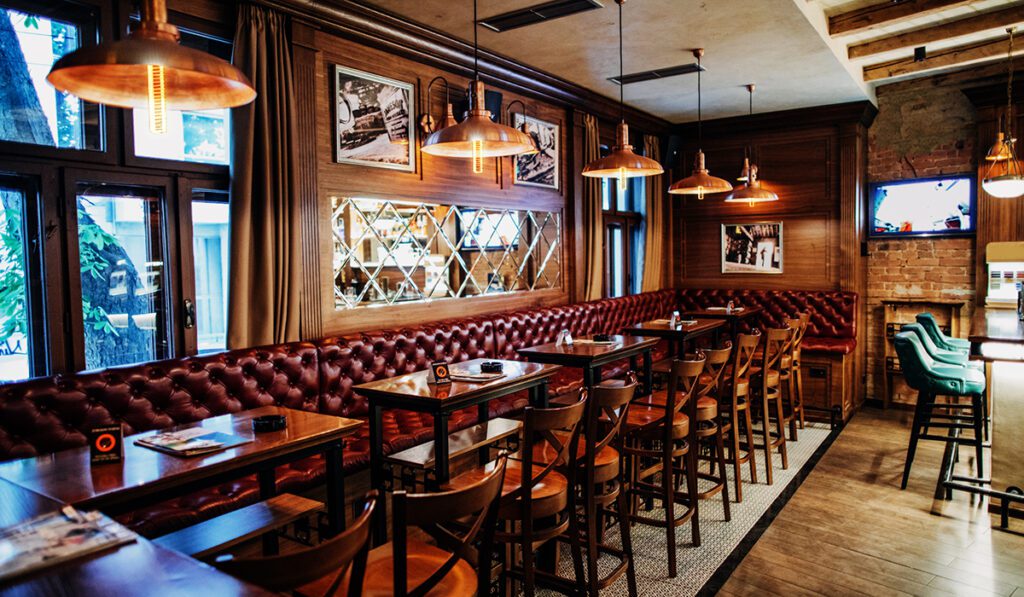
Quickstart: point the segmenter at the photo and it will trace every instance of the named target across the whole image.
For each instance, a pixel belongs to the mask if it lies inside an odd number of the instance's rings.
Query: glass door
[[[29,232],[38,229],[37,195],[31,180],[22,177],[0,175],[0,382],[24,379],[47,374],[40,259],[38,236]]]

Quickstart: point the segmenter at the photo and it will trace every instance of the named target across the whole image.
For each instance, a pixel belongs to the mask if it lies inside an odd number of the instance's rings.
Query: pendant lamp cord
[[[699,150],[702,150],[702,115],[701,92],[701,73],[702,69],[701,62],[702,58],[699,54],[697,57],[698,93],[698,146]]]
[[[752,117],[753,111],[753,98],[754,88],[752,83],[748,87],[749,96],[748,103],[748,117]],[[751,131],[748,145],[746,149],[747,157],[749,159],[752,146],[753,142],[753,129],[751,126]],[[749,171],[748,176],[749,178]]]
[[[1009,71],[1008,75],[1007,92],[1007,109],[1005,118],[1006,130],[1006,134],[1008,141],[1011,136],[1010,132],[1011,128],[1012,118],[1011,114],[1012,108],[1012,89],[1014,73],[1013,65],[1014,59],[1013,51],[1014,35],[1014,28],[1007,29],[1009,35],[1008,58],[1008,67]]]
[[[479,80],[479,66],[478,51],[479,47],[478,40],[478,1],[474,0],[473,5],[474,9],[473,24],[474,52],[474,80]]]
[[[620,120],[624,122],[624,95],[623,66],[623,18],[622,14],[623,8],[623,2],[618,2],[619,16],[619,51],[620,73],[619,79],[620,93]]]

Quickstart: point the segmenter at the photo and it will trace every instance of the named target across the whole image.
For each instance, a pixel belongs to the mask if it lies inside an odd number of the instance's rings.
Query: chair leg
[[[740,461],[739,438],[739,422],[738,413],[734,408],[733,413],[733,421],[730,432],[730,448],[734,474],[735,500],[738,503],[742,502],[742,482],[741,475],[742,465]]]
[[[724,516],[726,522],[731,521],[729,493],[725,457],[724,435],[722,429],[721,421],[719,419],[717,430],[715,436],[717,457],[720,477],[722,485],[722,489]]]
[[[598,589],[599,574],[597,566],[598,554],[598,533],[599,519],[596,506],[593,486],[584,487],[584,498],[585,518],[587,527],[586,532],[586,548],[588,592],[591,597],[598,597]]]
[[[619,496],[616,499],[616,503],[620,532],[620,538],[624,555],[628,558],[626,574],[627,580],[628,593],[630,597],[637,597],[637,587],[635,569],[635,565],[628,512],[628,506],[624,488],[620,488]]]
[[[752,483],[757,483],[756,451],[754,447],[752,416],[751,416],[749,400],[747,406],[743,411],[745,419],[747,450]]]
[[[579,579],[585,578],[584,566],[582,554],[582,546],[583,538],[578,519],[578,505],[576,502],[576,492],[570,489],[568,511],[569,515],[568,524],[569,524],[568,531],[570,539],[570,549],[575,577]]]
[[[766,471],[766,481],[768,485],[773,485],[773,467],[772,446],[771,433],[770,410],[768,392],[766,391],[762,393],[762,410],[761,414],[762,422],[762,431],[764,447]]]
[[[788,458],[787,443],[784,426],[784,409],[782,401],[781,393],[776,395],[775,400],[778,424],[777,425],[779,437],[779,448],[782,458],[782,468],[788,471]],[[795,422],[795,419],[791,424],[792,426]]]
[[[674,495],[672,444],[670,441],[665,441],[663,447],[661,479],[666,521],[666,531],[668,566],[668,576],[673,579],[677,574],[676,549]]]
[[[805,429],[804,399],[802,373],[801,369],[797,367],[794,372],[794,376],[796,381],[797,395],[799,414],[799,425],[800,429]]]
[[[979,393],[971,396],[975,440],[977,475],[979,479],[984,478],[984,448],[983,444],[984,426],[984,415],[982,397]]]
[[[795,377],[795,373],[791,368],[789,377],[786,382],[787,397],[789,408],[790,417],[789,422],[789,439],[792,441],[798,441],[797,397],[796,392]]]
[[[698,548],[701,544],[701,538],[699,520],[698,474],[698,453],[696,449],[697,441],[689,447],[688,452],[685,457],[686,466],[687,486],[689,506],[694,511],[690,520],[693,546]]]
[[[523,569],[523,576],[524,580],[522,589],[523,593],[526,597],[533,597],[536,584],[532,526],[532,520],[528,512],[522,521],[521,546],[521,553]]]
[[[920,391],[915,409],[912,425],[910,441],[908,447],[904,470],[901,483],[901,489],[906,489],[913,460],[918,442],[919,430],[924,422],[925,409],[924,404],[930,398],[923,392]]]

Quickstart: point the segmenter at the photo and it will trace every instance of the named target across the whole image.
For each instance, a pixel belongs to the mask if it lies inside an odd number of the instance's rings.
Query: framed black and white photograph
[[[779,222],[731,224],[721,224],[722,250],[722,274],[783,274],[783,224]]]
[[[520,114],[515,114],[513,125],[518,128],[525,120],[529,125],[529,133],[533,138],[539,150],[538,153],[514,156],[514,184],[537,186],[557,190],[559,186],[560,174],[560,127],[556,124]]]
[[[415,129],[413,125],[414,85],[346,67],[335,65],[336,135],[336,162],[356,164],[410,171],[415,171]]]

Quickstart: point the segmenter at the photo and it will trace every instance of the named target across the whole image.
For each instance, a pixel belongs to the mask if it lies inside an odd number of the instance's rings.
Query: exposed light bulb
[[[698,186],[697,189],[697,198],[702,201],[705,197],[705,190],[703,186]]]
[[[472,153],[473,173],[479,174],[483,172],[483,161],[482,150],[483,144],[482,140],[474,140],[472,143]]]
[[[163,65],[147,65],[149,116],[150,130],[155,134],[166,134],[166,101],[165,74]]]
[[[625,168],[619,167],[619,189],[622,191],[626,191],[628,187],[628,181]]]

